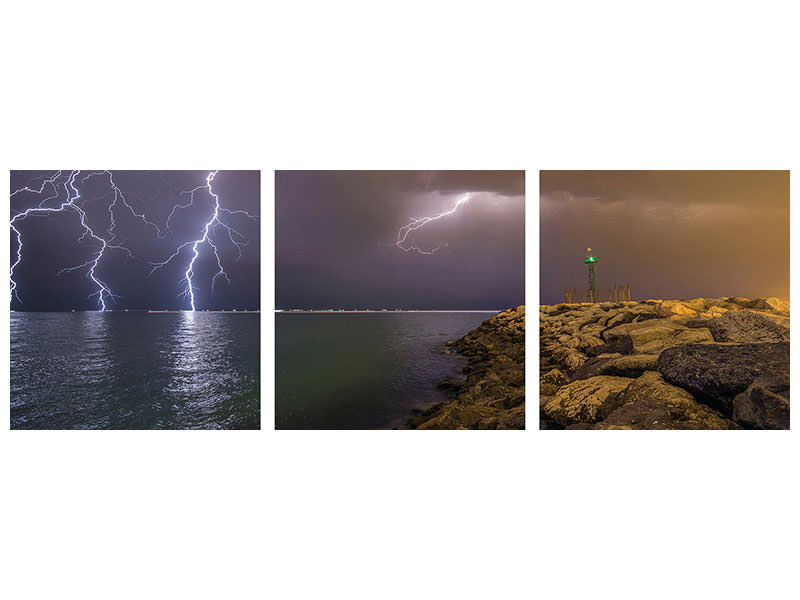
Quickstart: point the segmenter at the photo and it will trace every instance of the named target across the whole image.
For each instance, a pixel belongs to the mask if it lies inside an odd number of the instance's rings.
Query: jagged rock
[[[552,369],[540,377],[540,397],[552,395],[562,386],[568,384],[570,380],[563,372],[558,369]]]
[[[634,354],[612,359],[603,365],[600,370],[599,374],[620,376],[633,378],[641,376],[646,371],[651,371],[656,369],[657,355],[649,354]]]
[[[757,429],[790,429],[789,376],[773,374],[756,379],[745,391],[737,395],[733,401],[733,419],[746,427]]]
[[[691,318],[686,320],[681,323],[684,327],[696,329],[699,328],[707,328],[710,318]]]
[[[779,331],[781,340],[788,340],[789,326],[789,302],[772,298],[756,299],[726,297],[722,298],[697,298],[689,300],[649,300],[640,302],[564,304],[540,308],[540,373],[545,374],[555,367],[576,383],[603,376],[638,378],[648,371],[660,368],[657,357],[673,348],[699,344],[720,345],[714,337],[723,338],[721,323],[736,323],[739,337],[731,333],[731,340],[768,340]],[[743,387],[700,395],[694,399],[705,405],[717,406],[725,419],[731,418],[733,397],[746,391],[752,379]],[[756,387],[751,395],[755,403],[772,393],[784,398],[783,394],[767,389],[764,393]],[[745,427],[767,426],[756,423],[756,417],[740,417]],[[558,424],[542,412],[548,427],[569,427],[571,424]],[[545,387],[543,391],[556,397],[564,388]],[[741,416],[746,413],[743,398]],[[714,335],[710,328],[713,320],[715,324]],[[608,355],[622,355],[610,360]],[[758,328],[749,327],[757,321]],[[749,368],[744,359],[745,371]]]
[[[681,326],[677,328],[668,327],[663,324],[653,324],[633,330],[630,335],[634,349],[638,353],[660,353],[663,349],[680,344],[711,342],[713,338],[709,330],[703,328],[691,329]]]
[[[656,371],[647,371],[631,383],[620,396],[619,405],[603,420],[594,426],[594,429],[728,429],[735,426],[716,411],[698,402],[686,390],[666,383]]]
[[[542,409],[553,396],[540,396],[540,411],[539,428],[543,430],[563,429],[563,427],[550,418],[549,419]]]
[[[662,301],[657,307],[656,311],[659,317],[685,316],[697,316],[699,312],[705,310],[705,299],[699,298],[690,301],[668,300]]]
[[[774,342],[789,341],[789,330],[764,316],[747,310],[729,311],[709,321],[708,327],[714,339],[718,342],[750,343],[757,342]]]
[[[602,368],[610,361],[623,355],[616,353],[611,354],[605,354],[595,357],[587,359],[571,376],[572,381],[591,378],[600,375]]]
[[[690,329],[670,319],[657,319],[640,322],[635,322],[618,326],[604,332],[603,336],[609,344],[624,348],[631,347],[636,353],[657,354],[666,348],[680,344],[693,343],[712,342],[713,338],[709,330],[704,328]]]
[[[564,359],[564,365],[570,373],[581,367],[586,360],[587,357],[583,354],[576,351],[567,353]]]
[[[413,418],[402,428],[433,429],[524,429],[525,423],[524,358],[525,353],[524,342],[525,336],[524,325],[525,307],[521,306],[500,313],[483,322],[480,326],[450,345],[469,358],[464,370],[466,381],[447,379],[440,386],[456,395],[451,400],[434,406]]]
[[[742,307],[748,309],[768,311],[788,316],[790,311],[790,305],[789,301],[779,299],[777,298],[771,297],[769,298],[761,298],[750,300],[741,298],[731,299],[729,300],[735,300],[741,303]]]
[[[707,311],[700,313],[700,318],[705,321],[718,317],[728,312],[728,309],[717,306],[711,306]]]
[[[636,305],[627,307],[622,310],[614,311],[613,314],[605,319],[604,324],[606,328],[610,328],[614,326],[634,322],[640,322],[646,320],[657,318],[658,314],[648,305]]]
[[[622,336],[616,337],[600,345],[589,348],[587,352],[588,356],[598,356],[604,354],[630,354],[633,350],[633,345],[629,335]]]
[[[613,327],[617,325],[628,323],[633,321],[634,315],[629,311],[623,311],[608,317],[603,323],[607,327]]]
[[[658,370],[666,381],[686,389],[698,400],[720,411],[726,416],[732,414],[734,397],[745,390],[757,379],[764,376],[789,376],[789,342],[773,343],[735,344],[695,344],[672,347],[663,351],[657,359]]]
[[[544,306],[540,309],[546,314],[550,316],[556,316],[572,310],[572,306],[568,304],[562,304],[564,303],[551,306]]]
[[[598,336],[587,333],[588,334],[581,334],[576,338],[578,343],[575,347],[581,352],[586,353],[590,349],[594,347],[599,346],[603,344],[603,342]]]
[[[759,311],[751,311],[762,316],[770,320],[778,325],[787,329],[791,328],[790,327],[790,317],[778,314],[770,313]]]
[[[599,376],[588,379],[576,381],[560,388],[552,398],[542,407],[542,411],[546,417],[565,427],[577,423],[592,423],[602,420],[617,406],[620,393],[631,383],[631,379],[607,376]]]

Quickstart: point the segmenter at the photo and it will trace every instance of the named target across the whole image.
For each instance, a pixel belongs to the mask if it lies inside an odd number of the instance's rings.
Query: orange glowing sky
[[[599,259],[597,270],[598,287],[630,282],[632,299],[736,296],[789,298],[789,171],[541,171],[540,180],[541,302],[547,304],[563,301],[563,287],[587,287],[583,256],[589,245]]]

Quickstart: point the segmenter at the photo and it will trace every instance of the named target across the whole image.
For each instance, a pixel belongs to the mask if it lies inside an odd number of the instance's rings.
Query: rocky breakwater
[[[540,428],[595,429],[789,429],[789,302],[775,298],[751,299],[734,297],[730,298],[583,304],[563,304],[540,307]]]
[[[448,348],[469,358],[463,371],[466,376],[466,380],[446,380],[438,386],[449,391],[452,398],[425,411],[410,420],[402,429],[525,429],[524,360],[525,350],[524,305],[501,312],[485,321],[477,328],[458,340],[448,343]]]

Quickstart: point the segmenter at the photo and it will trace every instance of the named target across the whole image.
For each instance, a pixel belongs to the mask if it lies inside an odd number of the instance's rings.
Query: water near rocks
[[[448,313],[411,313],[387,312],[383,313],[337,314],[280,313],[276,315],[276,429],[361,429],[390,428],[403,424],[421,410],[448,399],[445,393],[437,389],[437,384],[445,378],[458,375],[467,360],[456,353],[444,353],[444,343],[460,338],[490,317],[489,313],[458,312]]]

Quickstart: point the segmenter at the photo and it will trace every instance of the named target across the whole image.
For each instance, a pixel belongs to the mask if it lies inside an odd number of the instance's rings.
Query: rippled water
[[[443,354],[443,344],[462,336],[490,317],[487,313],[391,313],[326,314],[276,313],[276,427],[280,429],[359,429],[390,428],[404,423],[415,414],[414,410],[426,408],[447,398],[435,385],[447,376],[457,376],[467,361],[458,354]]]
[[[11,313],[11,428],[19,429],[257,429],[260,425],[259,379],[259,314],[190,313],[150,314],[142,312],[16,313]]]

